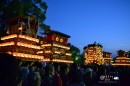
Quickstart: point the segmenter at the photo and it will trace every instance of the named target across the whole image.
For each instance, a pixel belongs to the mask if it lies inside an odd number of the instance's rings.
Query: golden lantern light
[[[40,59],[45,57],[43,56],[35,55],[22,53],[13,52],[12,55],[18,57],[29,58]]]
[[[23,35],[19,35],[19,38],[21,38],[32,41],[39,43],[39,39],[34,38],[27,36]]]
[[[116,63],[111,65],[115,66],[119,66],[117,65],[124,66],[130,66],[130,64],[118,64]]]
[[[120,57],[118,58],[115,59],[130,59],[130,58],[124,57]]]
[[[57,44],[53,44],[53,46],[66,49],[69,50],[71,48],[69,47]]]
[[[45,53],[52,53],[50,52],[52,51],[49,50],[45,51]]]
[[[11,46],[15,44],[14,42],[5,42],[7,43],[2,43],[1,42],[0,47],[7,46]]]
[[[22,31],[23,30],[22,25],[17,29],[20,30]]]
[[[1,36],[1,40],[11,39],[12,38],[16,38],[17,36],[17,34],[12,34],[14,35],[10,35],[2,37]]]
[[[59,54],[62,52],[58,51],[53,52]]]
[[[20,46],[31,48],[36,49],[43,49],[39,46],[38,46],[30,44],[19,42],[17,42],[17,45]]]
[[[50,44],[45,44],[41,45],[43,47],[47,47],[52,45]]]
[[[42,51],[38,51],[37,54],[42,54],[44,52]]]
[[[69,63],[73,63],[73,61],[63,60],[58,59],[54,59],[51,61],[58,62],[62,62]]]
[[[21,38],[32,41],[39,43],[39,40],[38,39],[27,36],[23,35],[11,34],[13,35],[10,35],[2,37],[1,36],[1,40],[11,39],[12,38],[16,38],[18,36],[20,38]]]
[[[40,61],[50,61],[50,59],[43,59]]]
[[[71,56],[71,54],[69,53],[67,53],[64,55]]]

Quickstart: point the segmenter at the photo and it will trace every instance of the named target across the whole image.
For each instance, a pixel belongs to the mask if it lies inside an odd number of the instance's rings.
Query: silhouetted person
[[[24,63],[23,65],[22,63],[20,70],[22,77],[22,86],[27,86],[28,85],[28,81],[29,69],[28,68],[29,64],[28,63]]]
[[[83,79],[86,86],[92,86],[93,85],[92,80],[92,69],[91,68],[87,68],[86,71],[86,73]]]
[[[64,86],[68,86],[68,75],[69,69],[68,65],[64,64],[65,65],[61,65],[61,70],[60,74],[62,81],[62,85]]]
[[[99,80],[98,69],[98,67],[94,67],[92,73],[93,85],[97,85]]]
[[[83,80],[83,76],[80,70],[78,69],[77,64],[72,64],[70,68],[70,70],[68,74],[68,86],[85,86],[85,83],[84,85],[82,78]]]
[[[0,53],[0,86],[17,86],[18,82],[18,78],[19,76],[18,77],[19,72],[19,68],[18,61],[16,60],[14,56],[4,53]]]
[[[28,86],[41,86],[41,77],[39,72],[40,68],[40,63],[39,62],[35,62],[33,66],[34,66],[34,69],[31,70],[28,76]]]
[[[55,71],[54,78],[54,86],[62,86],[62,80],[60,74],[60,66],[57,62],[57,65],[55,62],[54,67]]]
[[[46,73],[44,77],[45,77],[44,80],[44,85],[42,86],[54,86],[54,81],[53,83],[54,79],[54,72],[55,74],[54,66],[52,64],[48,64],[45,69],[45,73]]]

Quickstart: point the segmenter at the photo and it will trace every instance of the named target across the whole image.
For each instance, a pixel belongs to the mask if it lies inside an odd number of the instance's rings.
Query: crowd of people
[[[0,86],[130,86],[130,68],[128,67],[112,67],[114,66],[109,67],[96,65],[93,66],[92,64],[91,66],[85,65],[74,64],[56,63],[47,63],[46,65],[41,62],[30,62],[18,60],[14,57],[11,55],[3,53],[1,53],[0,56],[0,69],[1,67],[0,74]]]

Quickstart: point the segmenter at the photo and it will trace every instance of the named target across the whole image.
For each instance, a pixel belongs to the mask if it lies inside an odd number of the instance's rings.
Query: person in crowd
[[[69,82],[68,80],[68,86],[85,86],[85,84],[83,82],[83,76],[81,72],[78,68],[77,64],[72,64],[70,68],[71,68],[68,74],[68,78]]]
[[[42,67],[41,71],[40,69],[41,81],[41,86],[45,86],[45,75],[46,75],[45,71],[45,67]]]
[[[60,65],[58,63],[54,63],[55,74],[54,75],[54,86],[62,86],[62,82],[61,77],[59,73],[60,73]]]
[[[54,76],[55,72],[54,67],[52,64],[47,64],[47,65],[45,69],[45,70],[44,82],[43,80],[44,84],[43,86],[54,86]]]
[[[22,64],[20,70],[21,70],[22,80],[22,86],[28,86],[28,79],[29,71],[28,66],[29,68],[29,64],[30,63],[26,62]]]
[[[41,62],[41,68],[40,69],[41,81],[42,79],[41,84],[45,83],[43,82],[44,80],[45,72],[46,62]]]
[[[98,66],[94,67],[92,73],[93,85],[96,86],[98,83],[100,75],[98,73],[98,67],[96,67]]]
[[[61,64],[61,70],[60,74],[62,81],[62,85],[64,86],[68,86],[68,78],[69,66],[67,64],[63,64],[62,66]]]
[[[39,72],[40,64],[39,62],[35,62],[33,66],[34,67],[30,72],[28,78],[28,86],[41,86],[41,77]]]
[[[86,86],[93,86],[92,77],[92,69],[91,68],[87,68],[86,71],[85,75],[83,79],[84,82]]]
[[[83,76],[84,74],[85,76],[85,72],[84,68],[81,67],[80,70]]]
[[[19,85],[19,81],[17,80],[21,80],[19,78],[19,72],[20,74],[19,67],[18,61],[14,58],[15,57],[6,53],[0,53],[0,69],[1,67],[0,74],[0,86],[18,86]]]

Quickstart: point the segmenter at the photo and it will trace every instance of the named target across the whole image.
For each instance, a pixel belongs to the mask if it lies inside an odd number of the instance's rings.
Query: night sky
[[[116,51],[120,49],[127,51],[130,50],[130,0],[43,0],[47,3],[48,7],[46,15],[46,19],[44,23],[51,26],[51,30],[52,29],[62,32],[71,36],[71,38],[69,38],[69,42],[74,45],[80,49],[81,53],[83,52],[83,47],[87,45],[95,42],[95,41],[103,45],[103,51],[111,52],[113,57],[116,56]]]

